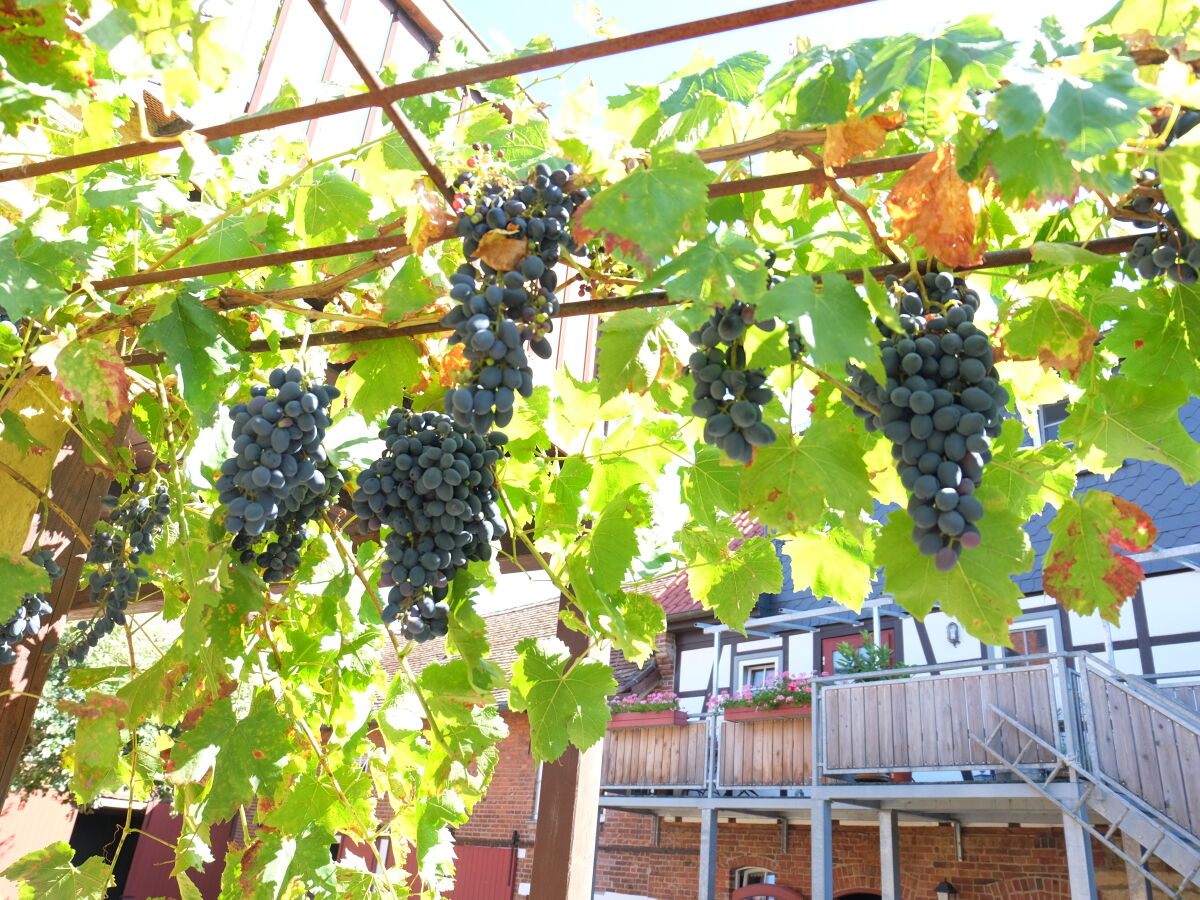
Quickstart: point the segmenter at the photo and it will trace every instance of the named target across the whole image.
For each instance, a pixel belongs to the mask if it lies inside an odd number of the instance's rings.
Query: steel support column
[[[1125,866],[1126,871],[1129,900],[1152,900],[1153,894],[1151,884],[1139,868],[1127,862]],[[1140,858],[1145,850],[1137,840],[1122,832],[1121,837],[1121,846],[1126,853],[1135,858]]]
[[[1063,821],[1068,867],[1071,900],[1096,900],[1097,895],[1090,835],[1084,829],[1077,820],[1064,812]],[[1078,815],[1086,822],[1087,813],[1086,808],[1079,811]]]
[[[811,900],[833,900],[832,818],[832,803],[829,799],[814,800],[811,816]]]
[[[881,876],[881,900],[901,900],[898,814],[896,810],[888,809],[879,811],[880,868]]]
[[[716,885],[717,855],[718,821],[718,810],[714,808],[700,810],[700,840],[698,874],[698,900],[714,900]]]

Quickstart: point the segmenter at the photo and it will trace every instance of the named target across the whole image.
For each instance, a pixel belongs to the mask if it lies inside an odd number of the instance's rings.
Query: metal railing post
[[[1057,670],[1061,698],[1066,757],[1074,764],[1080,763],[1079,749],[1080,747],[1079,718],[1080,711],[1077,704],[1075,692],[1071,690],[1070,675],[1067,658],[1060,655],[1050,661],[1053,669]],[[1070,780],[1075,781],[1077,777],[1073,768],[1070,772]]]
[[[822,696],[822,684],[813,684],[811,690],[811,717],[813,738],[812,761],[810,780],[810,786],[814,787],[821,783],[821,773],[824,767],[824,755],[825,751],[824,738]]]

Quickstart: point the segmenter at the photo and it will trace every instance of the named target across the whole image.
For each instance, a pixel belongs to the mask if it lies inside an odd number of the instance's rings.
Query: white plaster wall
[[[1120,671],[1131,674],[1143,674],[1143,669],[1141,665],[1139,651],[1135,648],[1116,650],[1114,654],[1114,665]],[[1107,661],[1106,653],[1100,652],[1097,656],[1103,660]]]
[[[680,698],[679,702],[680,708],[690,714],[698,714],[704,711],[704,697],[687,697],[685,698]]]
[[[1157,646],[1152,648],[1152,654],[1156,672],[1160,673],[1200,671],[1200,642],[1190,642],[1178,644]]]
[[[1105,639],[1105,621],[1097,614],[1082,616],[1073,612],[1067,612],[1073,641],[1076,645],[1103,643]],[[1121,609],[1119,623],[1110,626],[1113,641],[1136,638],[1136,627],[1131,603],[1126,603]]]
[[[788,635],[788,650],[790,670],[794,673],[809,673],[812,667],[813,651],[813,635],[809,631]]]
[[[767,639],[744,641],[737,644],[737,651],[740,656],[760,650],[777,649],[781,648],[783,643],[782,638],[771,638]]]
[[[968,634],[966,627],[959,623],[959,642],[956,647],[950,643],[947,636],[947,625],[958,620],[942,612],[936,611],[929,614],[924,620],[935,659],[939,663],[953,662],[978,658],[981,650],[980,640]],[[924,656],[913,620],[905,618],[904,642],[907,662],[918,665],[923,664]]]
[[[678,690],[683,691],[703,690],[711,684],[711,671],[712,649],[708,648],[686,649],[679,653],[677,662],[678,682]]]
[[[1200,630],[1200,572],[1186,572],[1147,578],[1143,585],[1148,627],[1151,635],[1167,635]],[[1200,668],[1199,658],[1191,668]]]

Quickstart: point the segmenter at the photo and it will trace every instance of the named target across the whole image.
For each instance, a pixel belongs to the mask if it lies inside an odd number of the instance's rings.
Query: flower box
[[[687,712],[682,710],[663,710],[659,711],[641,711],[617,713],[613,714],[608,724],[608,728],[613,729],[671,725],[685,725],[687,721]]]
[[[727,706],[722,709],[726,721],[740,721],[762,719],[797,717],[811,715],[811,704],[796,704],[786,703],[772,709],[765,710],[747,706]]]

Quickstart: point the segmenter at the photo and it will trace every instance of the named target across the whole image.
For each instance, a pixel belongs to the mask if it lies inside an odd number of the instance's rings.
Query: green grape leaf
[[[331,884],[335,866],[329,850],[332,841],[329,836],[313,828],[295,836],[265,829],[259,831],[247,854],[241,858],[242,867],[238,895],[245,900],[283,900],[305,892],[298,886],[315,887],[323,883]]]
[[[66,400],[80,405],[85,415],[92,420],[105,421],[115,425],[131,406],[130,393],[131,382],[123,360],[112,347],[98,339],[87,339],[72,342],[65,347],[55,360],[55,380]]]
[[[634,485],[624,491],[608,503],[600,513],[592,530],[588,564],[593,587],[599,592],[613,592],[619,589],[638,551],[636,531],[649,523],[652,512],[649,494],[642,485]]]
[[[648,337],[666,316],[661,310],[635,308],[619,311],[603,321],[597,341],[597,362],[599,373],[599,396],[602,404],[627,391],[642,392],[649,387],[653,373],[657,370],[658,354],[647,345]]]
[[[684,76],[676,89],[662,104],[663,111],[670,117],[688,109],[694,104],[698,93],[707,92],[727,100],[745,105],[753,100],[770,58],[756,51],[746,51],[702,71]]]
[[[1033,135],[1023,135],[1007,141],[1000,140],[997,132],[982,144],[980,162],[990,162],[999,182],[1002,200],[1017,206],[1024,206],[1029,200],[1074,195],[1079,183],[1078,175],[1062,151],[1058,142]]]
[[[809,275],[793,275],[775,286],[763,296],[758,309],[759,316],[775,316],[786,322],[797,322],[815,365],[840,375],[845,363],[855,361],[867,368],[878,368],[879,351],[875,344],[878,338],[869,307],[857,290],[843,275],[831,274],[823,277],[819,290]]]
[[[688,507],[692,521],[703,526],[715,526],[719,512],[733,513],[738,511],[738,497],[741,478],[745,468],[739,465],[726,465],[724,454],[717,448],[706,444],[697,446],[694,465],[679,468],[681,483],[681,498]]]
[[[1104,337],[1104,346],[1122,359],[1121,375],[1141,384],[1154,387],[1161,381],[1164,373],[1183,381],[1192,396],[1200,396],[1200,292],[1193,286],[1177,285],[1148,294],[1145,289],[1119,310],[1116,322]]]
[[[972,635],[989,644],[1003,646],[1010,645],[1008,621],[1021,613],[1020,600],[1024,596],[1011,577],[1030,568],[1033,558],[1028,538],[1013,518],[986,516],[979,526],[984,540],[978,548],[963,552],[958,564],[948,574],[937,571],[933,558],[921,556],[911,538],[912,521],[906,511],[899,510],[892,513],[882,532],[877,548],[876,562],[884,566],[886,587],[905,610],[922,619],[939,603],[943,612],[958,619]]]
[[[1049,526],[1052,535],[1043,570],[1044,590],[1066,608],[1080,615],[1089,615],[1098,611],[1102,617],[1114,624],[1119,623],[1121,606],[1135,593],[1145,576],[1144,570],[1135,560],[1114,551],[1114,546],[1132,553],[1151,549],[1157,536],[1157,530],[1147,514],[1135,504],[1105,491],[1090,490],[1064,503]]]
[[[1157,94],[1140,83],[1136,76],[1136,64],[1120,48],[1058,60],[1054,69],[1041,70],[1037,80],[1056,82],[1055,90],[1039,89],[1034,96],[1041,98],[1054,96],[1047,110],[1042,135],[1064,142],[1068,159],[1083,160],[1111,150],[1137,135],[1141,128],[1141,110],[1158,100]]]
[[[104,900],[111,882],[109,867],[102,856],[91,856],[77,868],[72,861],[77,851],[67,843],[60,841],[26,855],[12,864],[1,873],[4,878],[20,883],[17,897],[21,900]]]
[[[15,555],[0,551],[0,611],[0,621],[7,621],[22,603],[25,594],[33,594],[46,593],[52,584],[46,569],[21,555]]]
[[[369,422],[398,405],[402,392],[409,390],[419,381],[421,372],[418,350],[414,342],[407,338],[387,338],[350,345],[346,349],[346,356],[354,356],[354,366],[346,380],[350,386],[349,393],[355,409]]]
[[[712,610],[723,623],[742,632],[746,621],[762,593],[778,593],[782,588],[783,579],[782,566],[773,543],[764,537],[751,537],[724,546],[718,555],[692,561],[688,573],[688,587],[693,596],[707,608]]]
[[[83,702],[60,701],[60,709],[77,717],[74,742],[66,754],[71,772],[71,789],[76,801],[83,805],[91,804],[104,792],[117,790],[128,778],[124,761],[113,763],[120,758],[125,741],[122,725],[131,713],[125,700],[98,692],[90,692]]]
[[[785,540],[782,551],[789,556],[793,586],[797,591],[809,586],[817,598],[826,598],[856,610],[861,608],[863,600],[871,594],[875,568],[873,540],[865,540],[859,535],[839,527],[825,533],[807,533]]]
[[[261,214],[231,217],[220,224],[216,230],[198,244],[186,257],[187,264],[194,265],[252,256],[261,253],[261,246],[251,239],[263,240],[262,233],[268,222],[268,216]],[[208,277],[210,281],[218,282],[234,278],[232,273]]]
[[[204,306],[194,296],[180,294],[161,300],[151,320],[142,330],[142,338],[146,347],[164,352],[166,365],[175,374],[180,384],[180,392],[196,420],[202,425],[211,424],[215,419],[217,408],[227,387],[239,374],[245,364],[234,343],[234,334],[228,322],[220,315]]]
[[[606,697],[617,688],[608,666],[593,659],[581,658],[569,666],[571,656],[566,644],[555,638],[525,638],[517,644],[518,657],[513,666],[509,703],[511,710],[528,713],[530,725],[530,748],[535,758],[541,761],[553,761],[561,755],[569,743],[585,750],[603,738],[609,715]]]
[[[462,659],[456,659],[443,662],[435,662],[426,664],[419,676],[422,688],[439,703],[480,704],[488,702],[491,698],[490,691],[480,688],[473,677],[468,663]]]
[[[498,666],[487,658],[490,651],[486,624],[482,617],[475,611],[473,603],[459,599],[470,596],[472,588],[468,583],[469,575],[466,570],[460,570],[453,583],[451,614],[448,618],[448,630],[446,640],[447,653],[459,655],[467,666],[469,680],[472,686],[480,692],[496,689],[504,684],[504,676]]]
[[[727,307],[738,300],[749,305],[757,304],[765,293],[766,274],[763,260],[755,244],[746,238],[731,232],[724,232],[719,236],[708,236],[647,277],[647,285],[665,284],[671,298],[693,302],[676,313],[676,317],[691,327],[698,326],[711,315],[710,305],[717,304]]]
[[[395,321],[400,319],[406,314],[423,310],[436,300],[446,296],[446,289],[440,278],[427,272],[418,256],[408,256],[404,261],[381,296],[383,307],[382,316],[385,321]]]
[[[1160,381],[1154,390],[1148,390],[1124,376],[1115,375],[1107,379],[1097,379],[1082,401],[1075,405],[1060,431],[1060,439],[1065,442],[1075,442],[1082,453],[1082,462],[1091,471],[1106,473],[1117,471],[1128,458],[1158,462],[1175,468],[1188,484],[1200,480],[1200,443],[1190,436],[1178,418],[1178,411],[1188,400],[1187,390],[1182,381]]]
[[[704,234],[706,223],[707,189],[713,173],[694,155],[662,150],[653,153],[649,167],[640,167],[584,204],[574,220],[574,236],[581,241],[602,238],[609,252],[650,269],[670,254],[680,240],[699,240]]]
[[[319,170],[315,183],[301,187],[297,191],[296,203],[297,217],[303,235],[310,237],[329,234],[343,235],[355,233],[367,224],[372,204],[371,196],[361,187],[342,174],[329,168]]]
[[[1056,368],[1076,379],[1083,365],[1093,358],[1099,333],[1098,329],[1076,309],[1058,300],[1048,297],[1036,297],[1015,310],[1007,320],[1002,342],[1007,357],[1015,359],[1037,359],[1044,368]]]
[[[50,223],[34,223],[44,227],[30,229],[18,228],[0,236],[0,304],[14,322],[28,315],[38,316],[62,301],[63,289],[79,278],[82,264],[90,257],[87,245],[61,237]]]
[[[495,144],[494,149],[502,150],[504,154],[504,162],[515,170],[523,171],[541,162],[553,163],[557,160],[551,146],[548,123],[540,119],[532,119],[525,123],[507,128],[507,139]]]
[[[590,633],[605,638],[631,662],[638,665],[655,651],[655,637],[666,627],[665,614],[654,598],[648,595],[619,589],[599,590],[592,582],[588,569],[591,559],[586,564],[581,553],[568,557],[567,570],[574,596],[574,610],[578,611]]]
[[[1200,134],[1193,130],[1156,156],[1155,164],[1160,174],[1163,192],[1172,210],[1176,212],[1183,228],[1193,235],[1200,234]]]
[[[860,443],[861,425],[841,403],[835,405],[833,418],[816,417],[802,437],[794,442],[782,439],[757,451],[755,461],[742,475],[741,498],[743,507],[765,525],[794,535],[813,526],[829,508],[851,517],[872,509],[871,485]]]
[[[1047,504],[1058,507],[1072,496],[1076,482],[1076,459],[1068,447],[1056,441],[1049,442],[1040,447],[1020,448],[1025,433],[1018,419],[1010,418],[1004,421],[1001,433],[992,446],[993,459],[987,464],[984,482],[995,495],[1004,498],[1005,505],[1022,523],[1043,510]]]

